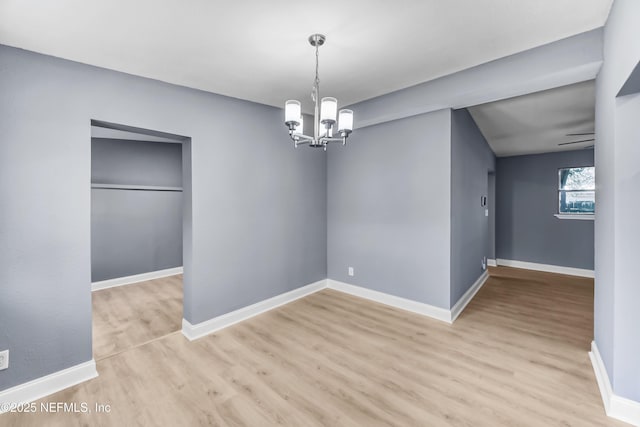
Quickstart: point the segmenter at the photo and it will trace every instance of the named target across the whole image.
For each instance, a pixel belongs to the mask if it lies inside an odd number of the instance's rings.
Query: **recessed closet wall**
[[[91,143],[92,182],[91,199],[91,238],[92,282],[107,280],[182,266],[182,145],[177,143],[149,142],[145,141],[92,138]]]

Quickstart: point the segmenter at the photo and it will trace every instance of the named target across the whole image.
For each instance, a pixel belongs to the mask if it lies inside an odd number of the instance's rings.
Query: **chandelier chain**
[[[319,94],[318,95],[320,81],[319,76],[319,46],[317,43],[315,46],[316,61],[315,74],[315,78],[313,87],[312,92],[312,99],[315,103],[318,98]]]

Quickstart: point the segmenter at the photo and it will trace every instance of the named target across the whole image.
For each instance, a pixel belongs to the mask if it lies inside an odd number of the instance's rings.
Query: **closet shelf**
[[[163,191],[182,192],[184,188],[180,187],[158,186],[132,185],[109,184],[99,183],[92,183],[90,188],[101,189],[124,190],[130,190],[153,191]]]

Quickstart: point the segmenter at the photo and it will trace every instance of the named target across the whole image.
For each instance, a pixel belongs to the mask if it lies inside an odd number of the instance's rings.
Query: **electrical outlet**
[[[350,276],[354,276],[354,268],[352,267],[348,267],[348,275]]]
[[[0,353],[0,370],[8,369],[9,365],[9,350],[5,350],[1,352]]]
[[[483,271],[486,270],[487,266],[487,258],[485,257],[484,256],[481,260],[481,266]]]

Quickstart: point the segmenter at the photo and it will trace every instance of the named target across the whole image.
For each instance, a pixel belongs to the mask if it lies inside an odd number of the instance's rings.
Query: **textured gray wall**
[[[111,189],[92,189],[91,224],[91,261],[93,282],[182,266],[182,192]],[[182,148],[181,144],[92,138],[92,182],[97,183],[182,187]]]
[[[553,153],[497,158],[497,175],[496,242],[497,258],[569,267],[588,269],[594,269],[594,222],[586,220],[560,220],[553,216],[558,213],[558,168],[570,167],[594,166],[594,152],[590,149]],[[595,212],[599,212],[598,201]]]
[[[117,184],[130,184],[155,186],[182,187],[182,144],[96,138],[91,138],[91,179],[94,183]]]
[[[488,198],[489,220],[489,259],[496,259],[496,211],[495,213],[496,206],[496,178],[495,172],[488,175]]]
[[[2,46],[0,50],[0,199],[0,348],[11,350],[11,367],[0,372],[0,389],[5,389],[91,359],[90,223],[91,195],[90,119],[94,119],[192,137],[186,158],[191,159],[192,184],[184,198],[193,205],[185,211],[185,318],[192,323],[198,323],[326,277],[326,155],[318,150],[292,148],[283,123],[283,110]]]
[[[484,215],[486,207],[481,206],[481,197],[488,196],[488,173],[495,171],[495,156],[467,109],[452,110],[451,153],[451,273],[450,306],[452,307],[473,284],[483,272],[481,261],[485,257],[490,257],[489,217]]]
[[[640,353],[640,323],[638,271],[640,225],[638,221],[640,173],[638,161],[640,157],[640,130],[639,126],[640,108],[638,94],[620,98],[616,96],[640,61],[640,2],[633,0],[615,0],[605,29],[604,48],[605,62],[596,82],[596,174],[597,196],[595,231],[596,252],[595,265],[595,340],[612,384],[613,392],[617,395],[640,402],[640,365],[637,358]]]
[[[352,135],[346,147],[330,147],[328,169],[328,270],[329,278],[448,309],[449,301],[450,153],[451,114],[449,109],[360,129]],[[355,276],[349,277],[347,273],[349,265],[355,268]]]
[[[91,244],[92,282],[128,276],[182,266],[182,192],[97,189],[92,189],[91,206]]]

